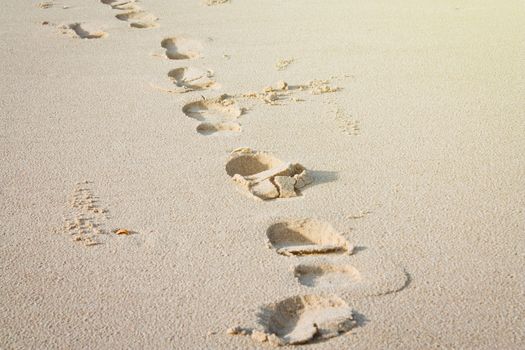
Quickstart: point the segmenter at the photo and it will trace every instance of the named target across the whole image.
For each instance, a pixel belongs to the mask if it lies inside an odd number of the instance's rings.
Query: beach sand
[[[517,0],[446,0],[298,1],[294,0],[168,1],[55,0],[42,3],[35,1],[4,1],[0,15],[0,154],[0,349],[248,349],[290,344],[299,349],[521,349],[525,347],[525,26],[525,4]]]

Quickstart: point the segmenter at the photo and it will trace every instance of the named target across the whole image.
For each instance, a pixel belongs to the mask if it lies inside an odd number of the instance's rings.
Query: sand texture
[[[0,13],[0,349],[336,349],[525,349],[525,2],[521,0],[300,0],[5,0]]]

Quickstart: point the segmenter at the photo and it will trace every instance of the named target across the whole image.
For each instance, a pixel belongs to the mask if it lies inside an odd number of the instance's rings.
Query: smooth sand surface
[[[239,0],[208,6],[202,0],[154,0],[108,5],[96,0],[57,0],[39,6],[37,1],[3,1],[0,13],[0,349],[226,349],[269,348],[266,331],[290,341],[315,343],[294,347],[308,349],[525,349],[525,6],[522,0],[387,0],[353,1]],[[266,179],[257,190],[274,197],[277,179],[292,198],[257,199],[224,170],[232,151],[243,146],[265,153],[279,161],[302,164],[315,182],[295,190],[293,176]],[[239,168],[261,171],[276,164],[256,164]],[[227,334],[232,333],[255,331],[253,337]],[[282,223],[275,239],[270,227]],[[331,244],[345,249],[328,253]]]

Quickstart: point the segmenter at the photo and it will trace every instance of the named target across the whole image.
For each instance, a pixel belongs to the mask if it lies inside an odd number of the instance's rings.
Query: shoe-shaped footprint
[[[227,95],[222,95],[217,98],[211,99],[204,99],[197,101],[191,102],[185,105],[182,110],[185,115],[200,122],[202,122],[196,127],[197,132],[203,135],[209,135],[217,133],[236,133],[241,131],[240,125],[237,121],[240,116],[242,115],[243,111],[231,97]]]

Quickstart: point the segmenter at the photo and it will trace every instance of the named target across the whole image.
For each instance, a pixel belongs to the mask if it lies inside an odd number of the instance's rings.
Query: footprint
[[[114,0],[101,0],[101,3],[104,4],[111,6],[112,9],[119,10],[141,10],[139,9],[141,8],[136,5],[135,4],[135,0],[128,1]]]
[[[228,3],[231,1],[229,0],[204,0],[205,4],[208,6],[213,6]]]
[[[235,122],[242,114],[242,110],[230,96],[226,95],[222,95],[217,98],[192,102],[185,105],[182,110],[189,117],[202,122],[197,128],[198,132],[205,135],[209,135],[214,133],[224,131],[237,132],[241,131],[239,123]]]
[[[366,252],[357,254],[351,258],[351,264],[313,263],[300,264],[294,268],[293,273],[298,283],[308,288],[313,288],[327,292],[336,293],[346,298],[354,300],[361,297],[380,296],[397,292],[405,288],[409,282],[409,276],[405,271],[394,263],[384,257],[371,253]]]
[[[162,48],[166,49],[165,55],[166,53],[167,58],[175,60],[194,59],[200,57],[200,52],[202,49],[202,44],[195,40],[189,38],[181,37],[171,37],[169,38],[165,38],[161,43]]]
[[[270,226],[267,230],[267,235],[270,246],[276,249],[277,253],[288,256],[298,255],[325,254],[331,253],[344,254],[353,254],[353,246],[339,233],[329,224],[327,223],[311,219],[302,219],[300,220],[290,220],[278,222]]]
[[[45,2],[41,2],[36,5],[39,8],[44,9],[48,9],[54,6],[54,5],[53,1],[43,1]]]
[[[217,84],[210,78],[213,77],[213,72],[209,70],[202,70],[197,68],[189,67],[182,67],[171,70],[168,74],[168,76],[173,82],[176,86],[182,88],[180,92],[187,92],[191,91],[202,90],[214,87]]]
[[[67,214],[64,219],[64,225],[61,231],[66,234],[69,234],[74,242],[82,243],[86,246],[93,246],[105,243],[108,241],[111,232],[113,233],[112,237],[119,236],[129,236],[137,233],[136,231],[120,228],[112,229],[108,229],[110,217],[109,211],[101,206],[98,198],[89,187],[90,181],[82,181],[77,184],[68,202]]]
[[[206,135],[210,135],[219,132],[223,133],[228,132],[236,133],[241,131],[241,126],[237,123],[231,122],[226,123],[202,123],[198,125],[196,129],[199,134]]]
[[[267,153],[257,151],[247,148],[241,148],[232,152],[225,168],[228,175],[237,183],[254,196],[266,200],[278,198],[288,198],[297,196],[298,190],[313,182],[313,179],[307,170],[300,164],[284,162]]]
[[[304,344],[313,341],[326,340],[347,332],[356,326],[357,322],[354,319],[353,311],[344,300],[336,296],[304,295],[288,298],[276,303],[268,305],[262,308],[258,315],[260,324],[264,325],[266,334],[270,334],[266,339],[275,345],[285,345]]]
[[[147,12],[143,11],[132,11],[116,15],[115,17],[120,20],[129,22],[130,27],[135,28],[141,29],[152,28],[158,27],[158,24],[155,22],[159,19],[157,17]]]
[[[238,106],[232,98],[227,95],[222,95],[214,99],[206,99],[193,102],[187,104],[183,107],[183,111],[187,116],[200,121],[229,119],[232,120],[237,118],[242,115],[242,109],[238,107]]]
[[[164,80],[156,83],[151,83],[150,86],[156,89],[166,92],[179,94],[194,91],[198,91],[210,89],[215,89],[221,87],[212,78],[214,73],[210,70],[205,70],[192,67],[181,67],[169,71],[167,75],[168,81]]]
[[[70,234],[73,241],[82,243],[87,246],[92,246],[101,244],[100,235],[107,234],[107,230],[104,228],[109,214],[108,210],[99,206],[97,197],[93,193],[86,185],[90,182],[85,181],[77,184],[69,200],[69,209],[71,217],[65,220],[64,225],[64,232]]]
[[[301,284],[308,287],[329,288],[337,288],[350,286],[358,284],[361,282],[361,276],[358,270],[354,267],[350,265],[336,265],[328,264],[314,265],[303,264],[298,266],[294,270],[294,275]]]
[[[89,28],[85,25],[80,23],[72,23],[74,24],[64,25],[58,27],[62,29],[64,34],[69,34],[73,37],[84,39],[98,39],[106,37],[108,34],[102,31],[98,30],[93,30]]]

